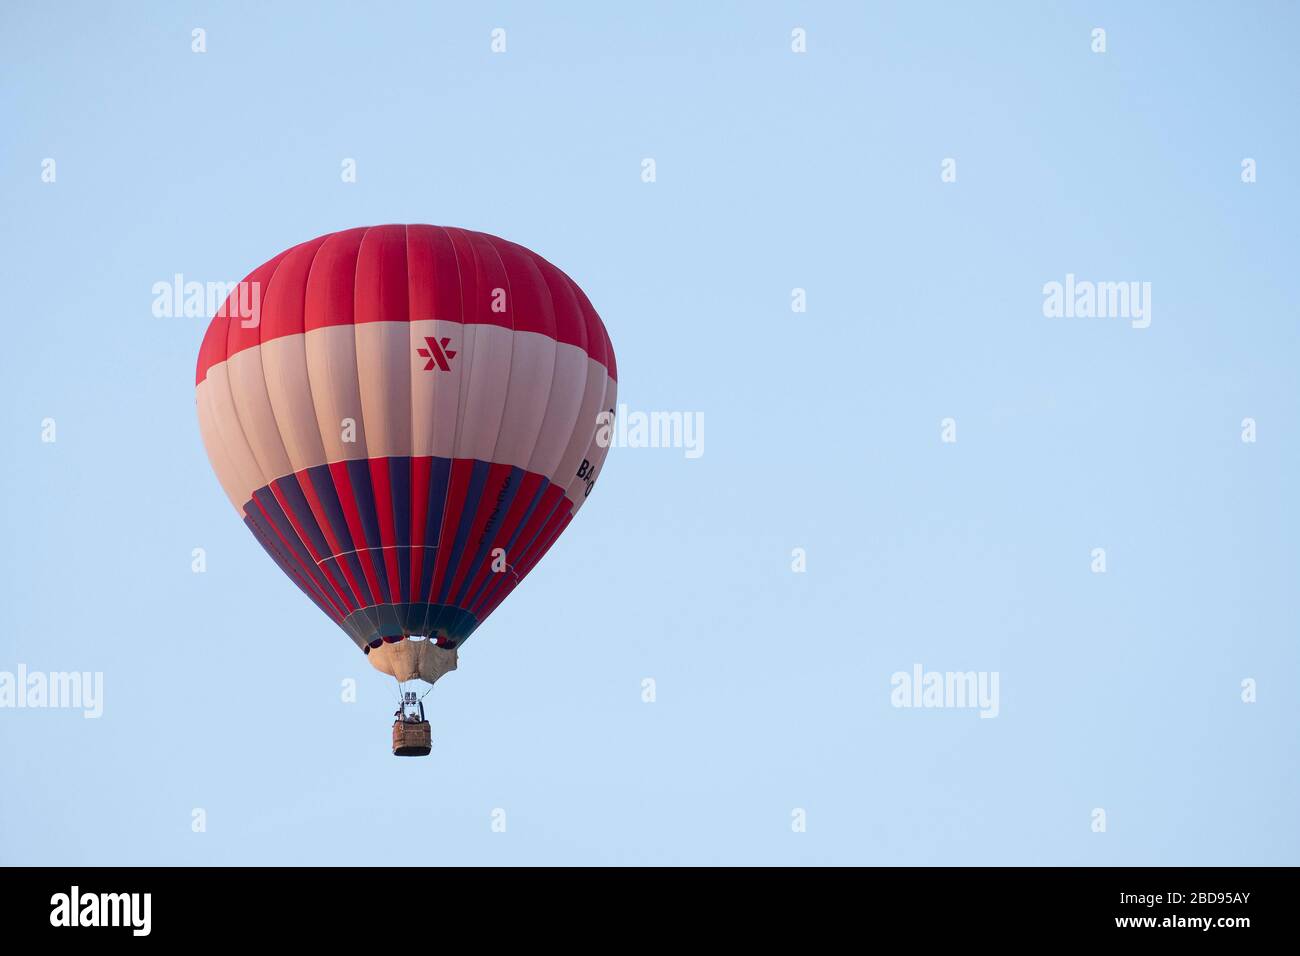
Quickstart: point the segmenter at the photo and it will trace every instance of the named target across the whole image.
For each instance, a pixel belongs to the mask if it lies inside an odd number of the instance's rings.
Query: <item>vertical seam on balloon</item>
[[[505,278],[506,294],[511,325],[510,346],[510,353],[506,366],[506,387],[502,407],[502,413],[493,442],[488,464],[497,462],[501,434],[505,423],[505,412],[509,407],[514,352],[515,336],[518,332],[518,326],[515,315],[516,304],[513,297],[513,290],[507,262],[490,237],[480,233],[473,234],[483,238],[487,245],[495,254]]]
[[[266,297],[259,290],[258,297],[257,350],[262,389],[271,412],[272,421],[277,425],[275,439],[279,446],[285,461],[292,470],[292,462],[285,447],[274,406],[270,398],[270,391],[267,385],[267,374],[264,353],[265,337],[264,339],[265,324],[262,320],[261,307]],[[291,249],[281,255],[266,280],[265,285],[268,295],[272,285]],[[269,487],[271,482],[284,476],[280,475],[265,479],[264,487]]]
[[[556,317],[556,347],[553,360],[551,384],[547,398],[547,405],[542,417],[542,427],[546,422],[547,414],[555,394],[555,384],[559,367],[560,350],[565,344],[559,340],[559,305],[556,301],[543,266],[544,260],[530,250],[525,250],[542,277],[547,296],[551,299],[553,313]],[[538,440],[535,442],[527,464],[528,470],[537,470],[538,464],[535,460],[541,436],[541,428],[539,427]],[[574,421],[569,425],[568,432],[571,436],[577,423],[575,415]],[[585,340],[585,320],[583,326],[583,336]],[[580,411],[581,398],[579,399],[578,413]],[[549,482],[552,476],[544,475]],[[558,274],[560,270],[550,267]],[[585,344],[581,351],[586,353]],[[555,465],[558,469],[559,462]]]
[[[590,376],[592,361],[606,374],[601,383],[601,393],[595,407],[597,415],[603,409],[603,405],[607,367],[593,354],[594,346],[590,339],[592,329],[588,328],[588,318],[583,298],[575,282],[566,274],[557,269],[564,282],[568,284],[582,318],[588,340],[586,350],[587,361],[584,378],[583,396],[579,403],[578,416],[557,468],[560,472],[555,483],[566,496],[570,485],[575,477],[571,463],[566,475],[563,466],[569,454],[571,443],[581,434],[583,410],[587,396],[587,380]],[[603,325],[596,314],[597,330]],[[590,445],[590,439],[583,448],[583,454]]]
[[[328,475],[329,456],[323,432],[320,427],[319,405],[315,394],[310,371],[310,361],[307,353],[308,319],[306,305],[311,276],[320,252],[335,233],[326,236],[313,252],[303,283],[303,327],[301,339],[304,366],[307,370],[307,388],[322,450],[322,456],[325,460],[322,466]],[[364,597],[357,588],[352,588],[356,609],[353,614],[360,614],[371,630],[375,629],[376,621],[370,614],[370,610],[364,603]],[[344,558],[340,555],[332,555],[342,575]],[[337,499],[338,492],[335,486],[334,493]],[[307,480],[311,480],[309,468]],[[331,476],[330,485],[334,484]],[[330,536],[325,536],[327,543]]]
[[[364,560],[369,567],[376,586],[372,588],[376,608],[383,605],[388,595],[380,585],[388,585],[386,568],[381,579],[381,561],[376,560],[366,535],[366,525],[362,499],[349,467],[350,461],[359,460],[366,464],[366,480],[371,480],[369,476],[370,440],[365,425],[365,406],[362,392],[360,358],[361,347],[358,317],[358,304],[359,298],[358,275],[367,236],[377,227],[365,227],[357,244],[353,268],[350,323],[352,341],[356,407],[354,413],[363,442],[362,453],[359,459],[343,458],[342,469],[348,473],[348,485],[360,527],[361,542],[354,541],[360,560]],[[373,507],[374,492],[372,486],[371,495]]]
[[[314,248],[303,277],[300,295],[301,301],[302,330],[298,335],[309,403],[313,421],[316,425],[318,445],[321,449],[322,465],[327,465],[328,454],[325,449],[324,437],[320,432],[316,398],[313,389],[307,350],[307,321],[306,298],[312,272],[318,255],[329,237],[325,236]],[[354,608],[349,619],[359,611],[364,611],[362,596],[349,580],[344,568],[342,559],[333,554],[329,544],[331,536],[321,525],[314,510],[309,505],[306,518],[316,524],[316,528],[327,547],[327,554],[322,560],[334,560],[341,582],[339,586],[347,588]],[[309,465],[303,470],[307,481],[311,481],[310,469],[315,466]],[[293,474],[297,482],[297,471]]]
[[[466,351],[462,369],[465,385],[457,388],[456,426],[453,436],[450,458],[454,461],[459,456],[464,416],[460,398],[463,392],[467,405],[472,385],[473,349]],[[462,348],[468,345],[469,333],[471,324],[466,313],[464,274],[460,260],[459,252],[449,230],[444,229],[452,248],[452,256],[457,266],[457,283],[460,294],[462,332]],[[477,258],[473,245],[469,243],[469,252],[474,258],[474,295],[478,294],[478,279]],[[477,323],[473,323],[475,343],[477,345]],[[477,301],[473,301],[471,312],[477,308]]]
[[[399,581],[397,592],[399,598],[405,595],[407,605],[414,603],[414,589],[410,584],[415,559],[414,538],[414,510],[412,498],[414,483],[414,462],[416,449],[415,434],[415,387],[412,357],[414,345],[412,338],[415,328],[412,310],[411,296],[409,224],[402,224],[403,278],[405,289],[407,332],[407,347],[405,353],[407,384],[407,432],[406,481],[407,497],[406,508],[408,527],[404,530],[407,544],[407,565],[406,580]],[[393,513],[394,539],[396,544],[398,512]],[[397,572],[401,575],[401,563],[399,559]],[[390,486],[392,467],[390,462]]]
[[[602,380],[601,399],[597,409],[597,423],[601,414],[605,409],[605,398],[610,392],[610,382],[614,381],[610,371],[610,359],[612,352],[612,344],[602,321],[588,299],[587,303],[596,319],[596,327],[603,339],[604,362],[598,362],[604,373]],[[583,452],[583,459],[589,461],[595,455],[591,450],[599,435],[599,428],[597,424]],[[565,275],[566,279],[574,289],[581,306],[583,295],[572,278]],[[585,498],[572,500],[571,514],[576,514]],[[564,486],[566,498],[576,479],[575,477],[570,477]],[[603,457],[599,470],[603,470]]]
[[[230,443],[226,436],[225,431],[220,424],[220,417],[217,413],[214,393],[217,387],[213,378],[210,374],[206,380],[210,384],[205,393],[205,397],[208,407],[208,414],[215,440],[219,443],[225,455],[226,460],[230,467],[234,470],[236,458],[231,452]],[[247,514],[247,499],[237,505],[242,520]],[[244,495],[241,479],[240,494]],[[234,477],[238,480],[240,477],[237,472]],[[228,382],[225,388],[229,395]],[[251,498],[251,491],[247,496]]]
[[[519,332],[515,311],[517,307],[514,297],[508,263],[498,247],[495,238],[484,233],[475,232],[470,234],[478,237],[490,248],[496,257],[505,278],[507,305],[511,323],[510,336],[510,353],[506,363],[506,386],[496,433],[487,463],[489,467],[498,463],[501,436],[506,420],[505,415],[510,406],[510,396],[515,345],[515,337]],[[453,606],[469,610],[454,602],[460,590],[455,590],[456,578],[461,577],[464,587],[468,587],[469,580],[476,573],[473,567],[474,557],[463,553],[460,560],[470,562],[465,572],[453,571],[449,584],[448,599]],[[470,532],[477,522],[480,512],[490,507],[491,495],[481,498],[477,501],[470,517]],[[470,553],[477,556],[477,549],[470,549]],[[507,463],[511,468],[520,467]]]
[[[464,284],[465,275],[456,243],[446,229],[457,266],[457,283],[460,294],[463,343],[468,343],[472,324],[473,347],[465,353],[466,364],[462,366],[462,387],[457,388],[456,428],[453,439],[445,501],[450,501],[454,480],[456,462],[461,460],[470,462],[467,492],[472,486],[475,459],[469,458],[462,447],[467,414],[474,391],[474,370],[481,345],[479,328],[482,323],[468,321],[471,316],[476,317],[482,298],[480,256],[471,230],[457,229],[470,258],[468,265],[472,267],[473,289],[467,311]],[[445,551],[441,526],[439,536],[439,558],[442,565],[441,578],[436,563],[428,603],[433,606],[441,589],[440,585],[454,572],[451,566],[452,550]],[[460,510],[454,517],[444,502],[442,525],[452,532],[446,546],[454,549],[456,537],[464,512]],[[447,605],[439,603],[437,612],[426,626],[435,632],[441,627],[446,616]]]
[[[456,403],[455,414],[457,423],[448,457],[448,477],[443,490],[442,518],[437,529],[438,537],[433,558],[434,563],[430,578],[430,590],[424,597],[425,611],[420,631],[430,637],[430,613],[434,591],[437,585],[437,562],[442,550],[442,525],[446,522],[447,503],[451,487],[451,471],[455,461],[460,427],[460,389],[458,384],[454,397]],[[442,234],[456,267],[456,287],[460,310],[460,324],[462,337],[461,348],[468,354],[465,348],[469,324],[466,320],[464,288],[459,253],[447,227],[435,226]],[[431,419],[431,427],[436,434],[437,428],[436,423],[437,409]],[[436,306],[438,276],[435,272],[434,281],[434,300]],[[436,457],[433,445],[431,436],[431,457]]]
[[[540,284],[551,303],[551,310],[555,325],[554,332],[555,346],[552,355],[551,375],[545,404],[532,445],[525,462],[525,469],[531,469],[534,465],[534,460],[542,434],[547,421],[547,416],[555,396],[557,374],[559,369],[559,358],[562,345],[559,338],[559,309],[544,272],[537,261],[540,257],[528,250],[524,250],[527,258],[531,260],[540,280]],[[467,596],[472,604],[480,589],[476,589],[475,594]],[[506,563],[508,568],[510,556],[506,554]]]
[[[550,381],[545,405],[532,446],[527,457],[525,468],[530,471],[535,465],[534,461],[556,390],[556,380],[558,376],[560,351],[564,344],[560,341],[560,327],[559,307],[551,290],[551,286],[542,267],[538,261],[541,257],[527,249],[522,250],[537,271],[541,286],[551,303],[551,310],[555,326],[554,330],[555,347],[552,354],[552,364]],[[472,605],[482,589],[478,588],[473,595],[466,595]],[[506,566],[509,567],[510,556],[506,554]],[[550,476],[542,476],[549,480]]]
[[[403,224],[403,233],[408,331],[406,362],[409,379],[408,390],[408,419],[410,455],[408,461],[408,515],[410,526],[407,531],[409,572],[408,603],[416,604],[419,578],[415,573],[416,548],[415,505],[415,463],[418,447],[416,429],[417,414],[416,399],[415,363],[412,359],[416,349],[417,321],[411,288],[413,275],[411,257],[410,224]],[[420,538],[420,568],[422,573],[425,558],[426,543]],[[427,511],[427,487],[423,491]]]
[[[372,587],[376,607],[382,606],[387,596],[378,585],[387,583],[387,571],[376,558],[365,535],[365,523],[363,513],[363,503],[347,464],[355,459],[366,463],[368,481],[369,439],[365,427],[364,405],[361,394],[361,380],[358,311],[358,273],[366,237],[377,227],[364,227],[357,245],[353,266],[351,322],[356,406],[354,410],[362,442],[360,459],[344,457],[342,466],[348,477],[349,490],[358,519],[362,538],[359,559],[365,561],[369,568],[376,587]],[[376,622],[382,619],[377,611]]]
[[[367,469],[372,491],[372,502],[380,549],[378,559],[383,565],[388,587],[388,597],[395,608],[404,605],[403,575],[397,524],[397,508],[393,475],[393,462],[403,457],[400,453],[405,440],[409,443],[409,427],[404,437],[392,431],[393,414],[409,409],[409,398],[404,404],[396,400],[392,393],[393,388],[409,388],[409,373],[404,381],[392,373],[394,345],[400,341],[392,329],[391,308],[380,311],[375,338],[380,344],[380,392],[387,444],[382,454],[368,450]],[[387,278],[392,259],[391,242],[398,237],[391,233],[398,224],[386,224],[379,266],[381,304],[387,289],[400,290],[405,302],[408,289],[405,267],[405,226],[400,226],[402,275],[399,283],[389,283]],[[402,326],[405,337],[409,343],[409,327]],[[381,490],[388,507],[381,507]],[[402,346],[400,354],[404,357],[410,353]],[[364,414],[366,404],[362,393],[362,409]],[[402,319],[409,320],[409,307]],[[406,458],[409,463],[409,444]]]
[[[262,314],[262,306],[268,301],[271,287],[285,263],[298,246],[291,248],[281,255],[266,282],[265,294],[259,293],[258,351],[259,364],[262,371],[262,382],[285,459],[290,470],[272,479],[264,487],[270,488],[271,482],[284,480],[291,476],[297,482],[296,468],[283,439],[283,431],[280,418],[274,402],[271,400],[265,356],[265,345],[272,340],[266,338],[266,323]],[[346,603],[339,584],[322,568],[320,574],[335,592],[333,600]],[[291,527],[306,553],[311,557],[311,547],[290,521]],[[309,520],[316,524],[315,516],[309,509],[305,519],[300,516],[299,520]],[[344,606],[342,617],[347,617],[346,609]],[[317,524],[317,531],[321,534],[321,530]],[[326,537],[322,534],[322,539],[327,541]],[[339,622],[341,626],[342,618]]]
[[[511,287],[508,269],[503,258],[489,237],[474,231],[465,231],[477,262],[482,254],[477,247],[481,243],[485,244],[496,258],[505,277],[507,308],[511,323],[511,351],[506,361],[506,390],[502,405],[502,416],[498,419],[497,432],[492,441],[492,448],[486,463],[489,469],[495,461],[506,408],[509,402],[510,370],[513,359],[513,338],[515,330],[513,291]],[[453,589],[458,575],[460,563],[467,560],[467,555],[463,552],[458,558],[458,568],[452,568],[449,563],[445,570],[447,606],[455,606]],[[468,518],[471,532],[485,501],[481,494],[470,510],[461,516],[461,522]],[[444,613],[440,611],[435,627],[440,621]],[[471,381],[470,389],[474,388]]]
[[[516,571],[513,583],[503,579],[494,587],[486,589],[479,595],[475,610],[486,617],[482,612],[489,607],[494,607],[524,579],[549,547],[548,543],[535,558],[534,551],[545,540],[547,528],[555,512],[568,496],[568,487],[572,479],[566,479],[563,474],[558,474],[552,483],[560,491],[561,497],[524,544],[511,570]],[[569,288],[581,317],[584,337],[587,337],[587,316],[583,306],[583,300],[573,280],[560,270],[552,266],[555,272]],[[579,432],[589,363],[584,364],[584,395],[580,399],[565,447],[566,452],[568,445]],[[604,395],[608,385],[608,373],[603,363],[597,362],[606,372],[601,388],[601,397],[596,406],[598,411],[603,409]],[[583,350],[588,363],[594,360],[589,343]],[[558,471],[563,462],[563,455],[556,466]],[[590,448],[590,439],[586,451]]]
[[[264,487],[269,489],[272,482],[286,477],[293,473],[293,462],[283,441],[278,415],[271,399],[267,381],[264,346],[267,340],[265,336],[265,325],[261,311],[262,304],[268,299],[271,287],[292,250],[292,248],[281,255],[265,281],[265,294],[258,292],[258,324],[257,328],[258,342],[258,364],[261,371],[261,383],[277,432],[276,439],[280,444],[281,451],[290,471],[283,475],[267,478],[263,468]],[[303,551],[310,559],[311,549],[291,521],[290,528]],[[337,584],[321,570],[322,577],[332,587],[337,589]],[[337,594],[337,599],[342,601],[342,594]],[[310,520],[315,521],[315,515],[310,515]],[[335,603],[335,598],[330,598],[331,603]],[[340,619],[347,616],[345,612]],[[275,532],[280,533],[277,527]]]
[[[286,547],[285,553],[287,558],[292,558],[295,566],[295,573],[328,603],[334,607],[340,622],[345,615],[342,609],[334,601],[319,585],[318,581],[311,575],[314,570],[318,575],[320,570],[301,560],[299,555],[292,550],[292,544],[272,517],[263,503],[254,498],[254,504],[264,517],[269,529]],[[310,562],[310,552],[304,549],[304,553]],[[289,522],[295,538],[299,537]],[[277,501],[275,507],[280,507]]]
[[[528,524],[535,520],[541,520],[519,550],[519,559],[510,569],[513,583],[503,575],[500,580],[480,595],[475,610],[486,618],[485,608],[497,606],[504,595],[498,601],[495,596],[501,594],[504,587],[506,595],[526,576],[532,565],[528,560],[535,543],[544,533],[555,511],[563,500],[563,496],[544,514],[536,514],[528,519],[520,530],[521,535],[527,530]],[[557,490],[562,489],[558,483],[553,483]]]
[[[598,412],[598,417],[605,409],[605,397],[611,397],[611,382],[617,387],[616,381],[611,377],[607,366],[603,366],[604,370],[602,385],[602,397]],[[596,456],[592,450],[596,445],[599,435],[598,425],[588,442],[584,456],[584,460],[591,462]],[[570,512],[575,516],[587,499],[586,495],[574,495]],[[598,473],[602,473],[609,448],[607,447],[598,467]],[[573,486],[575,479],[565,486],[565,498],[569,497],[568,492],[569,488]],[[613,437],[611,430],[611,445]]]
[[[239,408],[234,396],[234,391],[231,386],[230,339],[233,327],[227,314],[227,323],[225,347],[226,357],[224,361],[225,367],[225,392],[229,398],[234,421],[247,453],[253,464],[256,474],[261,479],[247,493],[251,501],[253,492],[266,485],[268,481],[262,467],[261,463],[254,452],[245,427],[239,412]],[[247,502],[243,506],[247,515]],[[228,314],[230,309],[225,309]]]

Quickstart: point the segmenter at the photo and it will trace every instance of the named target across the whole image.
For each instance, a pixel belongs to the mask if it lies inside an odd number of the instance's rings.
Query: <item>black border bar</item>
[[[1290,897],[1297,873],[1288,868],[617,868],[329,868],[12,868],[1,871],[0,918],[9,939],[37,936],[86,943],[104,940],[239,941],[366,939],[377,946],[422,931],[442,943],[481,931],[488,946],[516,933],[540,947],[555,932],[571,940],[646,936],[668,945],[666,933],[736,933],[735,939],[799,941],[800,932],[853,934],[864,942],[902,934],[921,945],[949,939],[983,942],[1132,936],[1136,940],[1213,940],[1217,945],[1260,934],[1293,936]],[[116,926],[71,926],[71,922],[117,922]],[[148,932],[143,934],[145,897],[148,893]]]

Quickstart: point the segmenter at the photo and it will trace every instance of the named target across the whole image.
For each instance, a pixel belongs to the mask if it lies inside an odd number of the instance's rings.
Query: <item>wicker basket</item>
[[[428,721],[406,721],[398,719],[393,725],[392,737],[393,755],[398,756],[423,756],[431,753],[431,727]]]

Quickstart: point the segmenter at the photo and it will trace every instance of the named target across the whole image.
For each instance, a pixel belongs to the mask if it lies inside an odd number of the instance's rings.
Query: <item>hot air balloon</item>
[[[397,679],[403,697],[393,729],[395,754],[428,754],[429,732],[421,701],[405,682],[433,683],[457,665],[457,650],[542,558],[587,499],[603,466],[616,399],[616,361],[605,327],[581,289],[563,272],[523,246],[484,233],[427,225],[385,225],[336,232],[295,246],[256,268],[231,294],[208,326],[197,358],[196,399],[201,436],[217,478],[244,522],[278,567],[366,654],[373,667]]]

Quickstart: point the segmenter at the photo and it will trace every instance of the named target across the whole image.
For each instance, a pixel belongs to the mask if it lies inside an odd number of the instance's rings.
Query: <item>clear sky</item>
[[[0,670],[102,672],[104,711],[0,708],[0,862],[35,864],[758,864],[1300,864],[1297,434],[1297,20],[1295,4],[892,3],[460,4],[28,3],[0,9],[0,278],[3,282]],[[280,250],[324,232],[387,221],[479,228],[528,245],[576,278],[603,316],[617,351],[621,403],[704,415],[704,450],[614,448],[591,501],[537,570],[475,634],[428,699],[436,746],[430,758],[400,761],[387,751],[394,687],[273,566],[225,500],[200,445],[192,390],[204,318],[155,318],[152,285],[162,280],[235,281]],[[913,668],[997,673],[1000,712],[893,707],[891,676]],[[1151,283],[1149,328],[1122,319],[1045,318],[1043,285],[1078,280]],[[807,29],[807,53],[791,52],[793,28]]]

